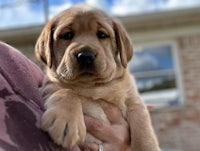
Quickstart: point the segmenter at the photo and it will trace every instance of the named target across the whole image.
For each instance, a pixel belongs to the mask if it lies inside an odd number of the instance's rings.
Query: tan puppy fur
[[[46,110],[42,118],[42,126],[43,130],[47,131],[54,141],[64,147],[72,147],[78,143],[82,143],[86,140],[98,143],[101,141],[86,133],[86,129],[83,114],[85,114],[102,120],[107,123],[109,122],[98,102],[104,100],[114,104],[120,108],[124,117],[127,121],[130,127],[131,139],[131,145],[132,151],[160,151],[158,143],[151,125],[149,113],[146,107],[140,97],[133,78],[127,68],[127,64],[130,60],[133,54],[133,49],[132,44],[126,32],[122,26],[103,12],[87,5],[77,5],[62,12],[49,21],[44,28],[36,44],[36,55],[38,59],[45,63],[47,70],[47,75],[44,81],[43,87],[41,89],[42,95],[46,103]],[[89,54],[90,60],[84,61],[84,66],[79,58],[85,50],[89,50]],[[83,58],[88,56],[87,52]],[[92,55],[92,64],[91,62]]]

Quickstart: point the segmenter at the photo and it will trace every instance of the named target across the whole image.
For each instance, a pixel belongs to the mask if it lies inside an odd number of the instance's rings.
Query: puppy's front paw
[[[68,111],[60,109],[61,108],[50,108],[52,109],[48,109],[44,114],[42,118],[42,128],[43,130],[48,132],[51,137],[54,141],[56,143],[59,145],[61,145],[66,148],[70,148],[77,144],[78,143],[83,143],[85,139],[86,135],[86,129],[84,121],[83,116],[81,113],[78,115],[73,115],[69,113],[68,112]]]

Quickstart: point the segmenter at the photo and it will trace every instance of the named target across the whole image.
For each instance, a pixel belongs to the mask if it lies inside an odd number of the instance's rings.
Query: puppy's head
[[[35,50],[37,58],[43,62],[49,68],[51,72],[51,76],[65,82],[69,81],[102,82],[106,82],[118,77],[122,75],[124,70],[127,66],[127,62],[131,59],[133,52],[133,48],[130,40],[128,37],[126,32],[122,26],[103,12],[102,11],[87,5],[76,5],[62,12],[56,16],[46,24],[36,44]]]

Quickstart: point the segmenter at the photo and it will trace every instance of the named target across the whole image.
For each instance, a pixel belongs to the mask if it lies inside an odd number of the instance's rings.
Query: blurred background
[[[0,40],[5,42],[19,49],[32,60],[35,61],[34,52],[34,46],[38,36],[46,22],[59,12],[77,3],[87,3],[104,10],[110,15],[119,19],[124,25],[133,41],[135,52],[133,59],[130,61],[129,66],[131,73],[135,76],[140,93],[145,103],[155,106],[150,111],[154,127],[163,151],[200,151],[200,71],[200,0],[109,0],[18,0],[0,0]]]

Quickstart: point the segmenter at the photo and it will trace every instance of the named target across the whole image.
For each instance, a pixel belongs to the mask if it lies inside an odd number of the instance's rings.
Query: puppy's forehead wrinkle
[[[100,10],[92,7],[91,6],[85,7],[80,7],[76,6],[69,9],[65,10],[61,13],[56,16],[55,15],[55,20],[57,20],[57,22],[61,22],[65,21],[64,22],[69,19],[79,19],[83,18],[83,20],[90,18],[101,20],[103,20],[107,22],[110,22],[111,24],[112,20],[111,17],[107,15],[107,14]]]
[[[91,11],[94,11],[96,9],[94,7],[87,5],[78,5],[74,7],[77,7],[75,8],[81,9],[79,10],[83,13]]]
[[[73,8],[83,9],[90,10],[95,8],[93,7],[90,5],[89,5],[82,3],[83,4],[78,4],[73,6],[72,8],[75,7]]]
[[[57,28],[54,29],[54,39],[56,39],[59,34],[60,34],[66,30],[67,32],[67,30],[71,30],[71,25],[72,27],[71,20],[72,19],[69,19],[65,22],[60,22],[57,24]]]

